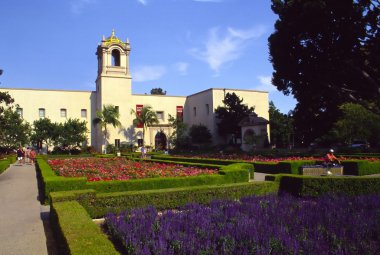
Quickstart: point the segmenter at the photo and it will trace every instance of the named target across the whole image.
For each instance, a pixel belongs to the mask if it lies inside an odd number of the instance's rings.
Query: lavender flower
[[[351,197],[325,197],[305,199],[288,196],[273,196],[254,196],[243,198],[239,201],[214,201],[208,205],[189,204],[175,211],[169,210],[160,214],[152,207],[127,211],[119,215],[109,214],[106,218],[106,223],[112,234],[121,240],[129,254],[319,254],[375,254],[380,252],[380,196],[374,195]]]

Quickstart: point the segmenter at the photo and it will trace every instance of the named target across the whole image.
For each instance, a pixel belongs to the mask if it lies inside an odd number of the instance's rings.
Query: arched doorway
[[[164,132],[163,131],[159,131],[159,133],[158,131],[155,137],[155,149],[158,150],[166,150],[167,148],[166,149],[167,142],[167,138]]]

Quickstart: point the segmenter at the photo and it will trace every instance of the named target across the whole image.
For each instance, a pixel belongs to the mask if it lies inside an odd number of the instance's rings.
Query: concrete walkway
[[[35,168],[34,165],[19,165],[15,163],[8,168],[5,172],[0,175],[0,255],[42,255],[49,254],[47,240],[45,233],[46,223],[49,219],[49,207],[42,206],[38,200],[38,188]]]

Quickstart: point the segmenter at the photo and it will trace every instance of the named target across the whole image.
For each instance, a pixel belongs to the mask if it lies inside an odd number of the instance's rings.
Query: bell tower
[[[96,53],[98,62],[98,69],[96,83],[96,102],[94,106],[94,114],[97,110],[102,111],[104,105],[109,105],[118,106],[120,116],[119,121],[124,125],[130,121],[130,111],[132,107],[131,80],[132,81],[129,64],[130,44],[128,39],[124,42],[117,37],[114,30],[112,30],[112,34],[106,39],[104,35],[101,41],[98,45]],[[107,139],[109,143],[113,143],[115,139],[123,139],[120,136],[120,130],[109,126],[109,133]],[[95,135],[97,141],[103,141],[102,134],[100,127],[98,127]],[[96,146],[99,150],[103,143],[98,142]]]
[[[105,104],[116,104],[121,98],[124,102],[126,98],[131,95],[131,77],[129,63],[129,55],[131,50],[129,41],[127,38],[126,42],[121,41],[115,34],[114,29],[108,38],[103,37],[101,43],[98,45],[96,54],[98,61],[98,72],[96,82],[96,89],[98,96],[98,108]]]

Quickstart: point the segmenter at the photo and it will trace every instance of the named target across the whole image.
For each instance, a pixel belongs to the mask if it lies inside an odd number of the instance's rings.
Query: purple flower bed
[[[127,211],[119,215],[109,214],[106,218],[106,224],[111,233],[123,243],[128,254],[380,254],[380,196],[373,195],[356,197],[322,197],[314,199],[301,199],[288,196],[279,197],[275,196],[260,197],[256,196],[244,198],[239,201],[214,201],[208,206],[190,204],[177,211],[168,211],[160,214],[152,207]]]

